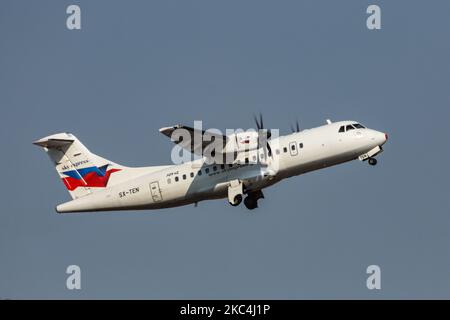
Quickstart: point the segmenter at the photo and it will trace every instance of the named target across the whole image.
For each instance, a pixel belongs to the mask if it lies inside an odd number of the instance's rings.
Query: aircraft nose
[[[381,146],[385,144],[388,139],[388,135],[385,133],[379,131],[373,130],[372,132],[371,139],[375,145]]]
[[[388,134],[386,133],[378,132],[377,137],[378,135],[378,139],[377,140],[379,141],[380,145],[382,145],[386,143],[388,139]]]
[[[388,134],[386,133],[384,133],[385,137],[385,142],[387,142],[388,138]]]

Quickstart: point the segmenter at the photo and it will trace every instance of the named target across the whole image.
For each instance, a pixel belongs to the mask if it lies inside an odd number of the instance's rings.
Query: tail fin
[[[79,198],[103,189],[113,184],[110,180],[111,175],[126,168],[98,156],[92,153],[73,135],[69,133],[58,133],[33,142],[37,146],[43,147],[54,164],[59,175],[73,199]]]

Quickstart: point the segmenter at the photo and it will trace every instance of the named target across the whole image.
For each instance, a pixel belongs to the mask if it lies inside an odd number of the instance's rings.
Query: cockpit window
[[[347,125],[346,127],[346,131],[352,130],[355,129],[352,125]]]
[[[341,126],[339,130],[339,132],[345,132],[345,127],[343,126]]]
[[[365,129],[365,127],[358,123],[356,123],[352,125],[358,129]]]

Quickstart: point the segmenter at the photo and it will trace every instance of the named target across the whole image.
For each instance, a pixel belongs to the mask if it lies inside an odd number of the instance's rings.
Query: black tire
[[[244,200],[244,205],[245,205],[247,209],[252,210],[258,207],[257,203],[257,199],[256,199],[252,197],[247,196]]]
[[[240,202],[241,204],[243,198],[241,194],[239,194],[235,196],[234,199],[234,203],[231,203],[232,206],[236,206],[240,205]]]
[[[370,165],[375,166],[377,163],[377,159],[373,158],[369,158],[368,162],[369,164]]]

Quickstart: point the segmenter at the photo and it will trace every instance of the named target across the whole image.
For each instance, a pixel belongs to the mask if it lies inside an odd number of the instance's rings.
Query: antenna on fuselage
[[[326,119],[327,124],[331,124],[333,122],[329,119]]]

